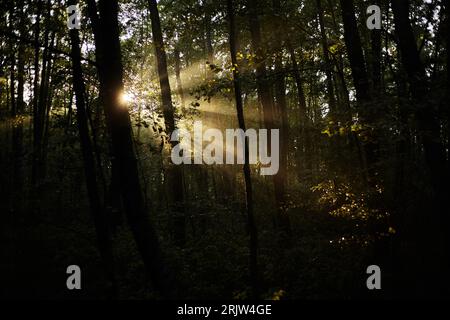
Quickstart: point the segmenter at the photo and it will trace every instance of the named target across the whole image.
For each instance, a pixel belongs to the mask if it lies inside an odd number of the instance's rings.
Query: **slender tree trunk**
[[[370,97],[369,94],[369,84],[360,37],[358,31],[358,27],[355,15],[355,9],[353,0],[340,0],[342,14],[344,27],[344,37],[346,45],[351,68],[353,80],[355,88],[357,100],[359,104],[364,104],[368,102]]]
[[[205,0],[204,6],[205,14],[205,33],[206,49],[208,61],[210,64],[214,64],[214,50],[212,42],[213,37],[211,25],[211,20],[210,5],[207,0]]]
[[[10,103],[10,115],[14,118],[17,114],[15,93],[16,91],[15,87],[16,77],[16,71],[15,73],[16,65],[16,52],[15,43],[12,41],[10,41],[9,46],[9,52],[10,82],[10,98],[11,96]],[[16,26],[15,25],[16,16],[13,2],[10,2],[8,9],[9,12],[8,27],[10,33],[13,33]]]
[[[322,47],[325,65],[326,81],[327,87],[327,91],[330,114],[334,117],[337,111],[336,108],[336,101],[334,91],[332,71],[332,66],[329,55],[328,42],[326,33],[325,28],[323,16],[323,10],[321,0],[316,0],[316,2],[318,13],[318,18],[321,36]]]
[[[448,0],[445,3],[446,28],[446,34],[447,36],[445,40],[446,42],[446,63],[447,79],[446,77],[447,83],[447,102],[445,103],[446,107],[447,121],[447,160],[447,174],[450,178],[450,155],[449,157],[450,149],[450,108],[448,102],[450,99],[450,4]]]
[[[355,13],[355,9],[353,0],[340,0],[342,14],[344,27],[344,38],[350,63],[351,70],[353,81],[355,87],[357,103],[360,108],[360,114],[362,119],[367,123],[376,123],[376,121],[379,111],[372,103],[373,101],[370,92],[369,77],[367,71]],[[374,129],[371,133],[370,138],[364,146],[364,153],[366,161],[365,178],[370,186],[376,186],[375,178],[377,174],[377,170],[379,155],[379,149],[378,134]],[[374,49],[379,51],[380,39],[375,36],[375,40]],[[359,146],[359,142],[355,136],[356,142]],[[375,72],[379,72],[379,68],[374,68],[378,70]]]
[[[13,118],[12,139],[13,161],[13,185],[11,189],[13,193],[12,202],[13,208],[17,211],[21,212],[22,203],[21,199],[23,184],[21,161],[22,149],[22,145],[23,127],[21,115],[23,111],[24,62],[24,46],[20,42],[19,44],[17,52],[17,98],[15,98],[16,90],[15,82],[16,84],[16,50],[14,47],[14,42],[11,41],[10,51],[11,57],[11,61],[10,65],[11,71],[10,79],[11,111],[11,117]],[[12,4],[11,2],[9,27],[12,34],[15,28],[14,23],[15,18],[13,2]],[[20,8],[18,15],[19,23],[19,31],[23,31],[23,15]]]
[[[411,97],[417,105],[418,110],[416,115],[419,127],[422,132],[422,136],[426,159],[431,171],[432,184],[438,196],[445,189],[446,183],[442,174],[445,170],[445,153],[440,138],[440,125],[429,105],[426,102],[427,96],[429,92],[424,66],[420,58],[415,39],[409,20],[409,1],[403,0],[404,1],[393,2],[392,7],[394,14],[396,31],[398,36],[402,62],[408,76],[408,80],[410,87]]]
[[[270,88],[269,82],[267,78],[265,57],[264,54],[262,40],[260,24],[258,16],[257,1],[255,0],[248,0],[249,19],[251,36],[251,42],[253,53],[257,56],[255,57],[256,65],[256,76],[258,96],[262,107],[264,120],[264,124],[267,129],[271,129],[274,127],[273,120],[273,99]]]
[[[440,228],[445,244],[441,256],[437,256],[433,253],[440,246],[435,243],[429,243],[425,241],[421,243],[419,252],[427,261],[421,272],[432,273],[437,277],[430,283],[423,283],[428,289],[448,290],[448,280],[442,281],[449,266],[449,258],[450,238],[448,230],[450,226],[450,218],[448,214],[448,179],[446,165],[445,151],[440,136],[440,124],[432,104],[428,102],[429,88],[424,65],[421,61],[417,44],[409,18],[409,1],[405,0],[391,2],[394,15],[395,27],[398,38],[398,43],[402,64],[406,72],[408,79],[410,96],[415,108],[415,115],[426,162],[429,170],[431,184],[434,194],[431,203],[429,225],[418,227]],[[439,270],[440,265],[444,265],[443,269]]]
[[[37,13],[35,25],[34,30],[34,69],[33,92],[33,139],[32,172],[32,182],[33,186],[36,186],[38,179],[38,169],[40,149],[39,146],[40,146],[39,131],[40,133],[39,118],[38,102],[39,96],[39,70],[40,68],[39,63],[40,49],[39,44],[40,28],[40,24],[42,5],[42,0],[38,0],[37,7]]]
[[[131,123],[127,107],[121,103],[120,96],[123,92],[123,69],[121,59],[118,18],[118,0],[99,0],[99,17],[98,15],[95,0],[88,0],[88,10],[94,32],[94,37],[96,45],[96,57],[100,82],[100,91],[108,126],[111,136],[113,157],[116,161],[120,184],[120,190],[127,219],[145,266],[146,270],[154,285],[165,297],[175,297],[174,279],[164,263],[157,235],[147,215],[140,183],[136,158],[133,146]]]
[[[344,64],[341,52],[335,55],[335,63],[337,74],[337,78],[338,80],[336,84],[337,96],[341,95],[340,96],[341,100],[337,102],[341,107],[340,113],[341,115],[340,120],[348,124],[352,121],[351,111],[350,104],[349,96],[349,92],[345,78],[344,73]],[[337,31],[340,28],[336,20],[336,15],[334,11],[334,0],[327,0],[328,6],[330,8],[330,12],[333,24],[333,26]]]
[[[308,117],[307,112],[307,107],[305,95],[303,85],[303,81],[298,64],[295,52],[293,47],[289,40],[287,40],[287,48],[289,52],[291,58],[292,68],[292,74],[296,85],[297,91],[297,97],[299,112],[299,118],[300,132],[297,155],[297,163],[299,168],[311,168],[311,152],[310,148],[311,140],[311,123]]]
[[[11,116],[15,118],[17,114],[17,107],[15,95],[16,93],[16,85],[15,87],[16,79],[16,73],[15,68],[16,70],[16,64],[15,49],[12,44],[11,46],[10,65],[11,74],[10,72],[10,94],[11,98],[10,101],[11,107],[10,105]]]
[[[55,33],[53,31],[51,38],[52,39],[49,43],[50,37],[50,30],[48,24],[50,23],[51,13],[51,1],[47,0],[45,17],[44,46],[42,57],[42,62],[37,107],[37,119],[35,119],[36,127],[37,127],[36,132],[35,141],[37,149],[37,164],[36,162],[37,170],[37,182],[42,181],[45,176],[45,138],[44,134],[45,130],[47,100],[49,93],[49,85],[51,62],[51,53],[54,42],[53,42]]]
[[[303,81],[298,64],[294,49],[293,49],[292,45],[288,39],[287,43],[287,47],[291,58],[292,68],[292,75],[293,75],[297,90],[297,98],[300,115],[300,122],[303,127],[308,121],[306,100],[303,85]]]
[[[21,204],[20,198],[22,193],[23,184],[22,165],[23,143],[23,115],[25,107],[24,98],[24,91],[25,59],[25,49],[24,44],[20,41],[18,47],[17,70],[17,83],[16,122],[13,132],[14,163],[14,180],[15,182],[14,189],[18,190],[17,205]],[[25,22],[22,9],[19,9],[19,31],[21,36],[23,36],[25,25],[24,27]]]
[[[185,99],[183,87],[181,77],[181,63],[180,52],[178,48],[175,48],[174,54],[175,62],[175,73],[176,77],[177,87],[178,94],[180,98],[182,108],[186,107],[185,106]]]
[[[251,173],[249,163],[249,156],[248,139],[246,139],[244,143],[245,149],[244,178],[245,182],[246,202],[249,235],[250,239],[249,248],[250,246],[250,279],[252,290],[252,294],[254,299],[258,298],[259,294],[258,269],[257,258],[258,241],[257,229],[254,217],[253,208]],[[234,13],[233,0],[227,0],[227,11],[229,23],[229,39],[231,59],[234,66],[238,66],[236,40],[237,39]],[[236,103],[237,116],[240,128],[245,131],[246,129],[244,117],[242,96],[240,78],[237,68],[233,68],[233,80]]]
[[[167,61],[160,20],[159,13],[156,0],[148,0],[148,3],[152,25],[153,43],[154,43],[159,79],[161,90],[162,106],[166,129],[169,138],[176,128],[175,119],[175,110],[172,103],[171,92],[167,67]],[[183,182],[182,167],[173,165],[169,167],[167,171],[170,185],[171,195],[173,202],[173,214],[175,242],[179,245],[184,245],[186,236],[186,221],[184,203],[184,197]]]
[[[272,94],[271,86],[267,76],[266,64],[265,59],[266,59],[263,47],[260,23],[258,16],[258,5],[256,0],[248,0],[249,19],[252,50],[255,55],[256,67],[256,75],[257,89],[259,101],[262,108],[265,128],[270,130],[275,128],[274,117],[274,100]],[[280,202],[284,196],[284,189],[283,178],[279,176],[274,176],[274,185],[277,204],[277,209],[275,219],[275,225],[285,230],[289,230],[289,220],[286,215],[281,213],[278,209],[282,205]],[[268,144],[271,145],[270,134]],[[279,166],[283,165],[281,162]]]
[[[73,87],[76,96],[77,120],[81,147],[84,165],[86,184],[90,205],[91,216],[92,216],[97,236],[97,241],[104,268],[112,290],[112,295],[116,294],[116,287],[114,273],[114,263],[111,239],[109,226],[109,222],[106,216],[105,211],[101,204],[98,185],[96,167],[91,139],[89,134],[88,119],[86,108],[85,89],[84,81],[82,73],[80,43],[77,29],[73,29],[69,31],[70,36],[71,48]],[[76,5],[77,0],[72,0],[68,2],[72,5]]]
[[[47,159],[48,143],[50,132],[50,112],[52,104],[53,94],[54,90],[51,86],[51,78],[53,74],[54,68],[54,58],[52,50],[55,46],[55,38],[56,34],[52,32],[52,34],[49,46],[48,45],[49,50],[47,53],[47,68],[46,75],[41,79],[45,79],[42,84],[43,92],[40,96],[41,101],[39,102],[40,106],[40,112],[42,131],[41,163],[40,168],[41,176],[43,179],[46,175],[47,167]]]
[[[370,31],[371,43],[371,74],[373,90],[373,96],[378,97],[382,95],[382,29],[374,29]],[[376,0],[375,3],[380,6],[382,1],[383,0]]]
[[[272,3],[275,16],[274,18],[275,24],[274,36],[276,53],[275,64],[275,72],[276,76],[275,81],[275,108],[281,116],[280,127],[280,163],[278,173],[273,177],[274,181],[274,188],[277,208],[278,220],[285,232],[290,233],[290,223],[286,208],[286,192],[287,178],[288,156],[289,132],[288,114],[287,110],[286,91],[286,74],[283,63],[283,40],[282,20],[283,22],[280,0],[273,0]]]
[[[24,45],[21,43],[19,44],[18,53],[17,78],[17,113],[19,114],[23,113],[25,108],[24,97],[24,84],[25,66],[24,68],[25,60],[24,58],[25,54],[25,49]]]

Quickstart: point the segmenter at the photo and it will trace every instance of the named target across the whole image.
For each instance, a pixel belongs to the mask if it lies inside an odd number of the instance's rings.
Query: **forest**
[[[0,0],[0,299],[201,300],[284,300],[450,298],[449,121],[449,2],[444,0]],[[80,277],[71,278],[72,269]]]

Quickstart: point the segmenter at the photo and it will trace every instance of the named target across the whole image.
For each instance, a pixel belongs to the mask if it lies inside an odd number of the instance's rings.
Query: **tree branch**
[[[42,48],[46,49],[54,53],[62,55],[70,58],[70,53],[56,48],[52,48],[35,41],[15,34],[9,31],[1,30],[0,31],[0,36],[5,36],[11,39],[14,39],[33,46],[37,45]],[[85,61],[94,66],[97,66],[96,61],[90,60],[92,59],[82,57],[80,60]]]

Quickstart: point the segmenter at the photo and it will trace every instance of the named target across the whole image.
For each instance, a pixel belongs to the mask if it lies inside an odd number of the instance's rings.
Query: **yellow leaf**
[[[332,135],[329,129],[328,128],[322,131],[323,134],[327,134],[329,138],[330,137],[332,136]]]

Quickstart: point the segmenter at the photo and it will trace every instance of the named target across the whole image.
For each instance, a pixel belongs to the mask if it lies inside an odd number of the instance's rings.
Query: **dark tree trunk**
[[[11,52],[10,59],[10,67],[11,71],[10,76],[10,94],[11,98],[10,101],[11,106],[10,107],[11,115],[12,117],[16,117],[17,113],[17,105],[15,96],[16,92],[16,86],[15,88],[16,78],[16,71],[15,73],[16,66],[16,62],[15,49],[13,45],[12,44],[10,50],[11,48],[10,54]]]
[[[318,13],[318,18],[321,36],[322,49],[324,58],[326,78],[327,90],[328,100],[330,112],[333,118],[336,113],[336,101],[334,91],[332,71],[332,66],[329,55],[328,42],[326,33],[325,28],[323,16],[323,10],[321,0],[316,0],[317,7]]]
[[[16,89],[15,90],[16,74],[15,70],[16,66],[16,50],[14,42],[10,40],[9,47],[10,77],[10,98],[11,96],[10,103],[10,113],[12,117],[15,117],[17,114],[15,93]],[[10,2],[8,10],[9,12],[9,19],[8,28],[10,33],[13,33],[15,29],[15,24],[16,16],[14,8],[14,3]]]
[[[11,40],[11,79],[11,85],[10,89],[11,93],[11,115],[14,119],[14,123],[12,131],[13,167],[13,186],[12,190],[14,190],[13,203],[15,209],[20,211],[22,204],[21,200],[23,191],[22,163],[23,143],[23,128],[22,115],[24,107],[24,101],[23,97],[24,87],[24,47],[22,42],[19,43],[17,53],[17,97],[15,100],[16,87],[15,89],[16,75],[15,69],[16,65],[15,49]],[[22,9],[20,7],[18,14],[19,26],[18,24],[19,31],[22,35],[24,31],[24,19]],[[14,31],[13,21],[15,18],[13,12],[15,8],[11,7],[10,26],[10,32]]]
[[[373,92],[373,96],[379,97],[382,93],[382,45],[381,40],[382,42],[382,35],[381,37],[382,30],[375,29],[370,31],[371,39],[371,61]]]
[[[17,91],[16,114],[18,117],[14,128],[13,135],[14,161],[14,172],[15,190],[22,190],[23,184],[22,165],[23,143],[23,121],[22,117],[25,108],[24,97],[24,88],[25,80],[24,82],[25,68],[25,48],[22,42],[20,42],[18,48],[17,73]],[[24,33],[24,18],[22,12],[20,12],[19,30],[21,35]],[[16,203],[19,204],[20,200]]]
[[[25,80],[24,82],[25,68],[25,58],[24,60],[25,52],[25,48],[22,42],[19,45],[18,52],[18,56],[17,77],[17,113],[19,114],[23,113],[25,108],[24,97],[24,88]]]
[[[274,181],[274,187],[278,218],[277,219],[280,224],[280,226],[287,234],[290,230],[290,223],[286,208],[286,192],[287,178],[288,156],[289,129],[286,94],[286,74],[283,63],[283,40],[282,20],[283,22],[280,0],[273,0],[274,19],[275,23],[274,37],[276,54],[275,63],[275,110],[281,115],[280,128],[280,161],[278,173],[273,177]]]
[[[303,80],[300,71],[295,52],[290,42],[288,40],[287,45],[291,59],[292,67],[292,74],[296,85],[297,91],[297,98],[300,115],[300,123],[302,127],[308,122],[307,109],[306,100],[304,91],[303,86]]]
[[[47,100],[49,91],[49,85],[51,62],[51,56],[50,52],[52,51],[54,35],[54,32],[49,46],[50,29],[48,25],[50,22],[51,4],[50,0],[48,0],[46,6],[44,37],[44,49],[42,55],[42,60],[40,80],[37,97],[36,112],[37,119],[34,119],[35,131],[34,141],[36,149],[36,161],[35,165],[36,181],[39,183],[45,176],[45,154],[44,150],[45,146],[44,136],[46,119]]]
[[[296,155],[299,171],[301,171],[301,168],[311,168],[310,143],[311,145],[311,123],[308,117],[307,112],[307,107],[304,89],[303,86],[303,81],[299,67],[294,49],[291,44],[289,40],[287,42],[287,47],[289,54],[291,58],[292,68],[292,75],[294,79],[296,85],[297,91],[297,100],[299,111],[299,117],[300,133],[299,138],[297,155]],[[301,173],[298,172],[300,177]]]
[[[380,112],[372,102],[371,92],[369,83],[369,79],[364,58],[362,46],[355,14],[355,8],[353,0],[340,0],[342,16],[344,27],[344,37],[349,60],[354,85],[356,93],[357,104],[360,108],[359,111],[362,119],[367,123],[376,123],[377,116]],[[365,178],[370,186],[376,186],[377,169],[379,156],[379,150],[378,133],[374,130],[364,146],[365,164]],[[381,50],[379,40],[375,35],[375,42],[373,45],[375,50]],[[354,135],[355,143],[359,146],[359,139]]]
[[[119,36],[118,13],[118,0],[100,0],[99,5],[100,16],[98,16],[95,0],[88,0],[88,9],[94,32],[96,47],[96,57],[100,82],[100,91],[108,126],[111,136],[113,157],[117,163],[121,194],[127,219],[144,263],[146,271],[156,288],[166,297],[173,297],[175,293],[174,280],[171,274],[164,264],[157,235],[148,217],[140,184],[136,157],[133,146],[131,123],[127,107],[122,104],[119,98],[123,91],[123,71]]]
[[[175,110],[172,102],[171,91],[168,74],[167,61],[160,20],[159,13],[156,0],[148,0],[152,29],[153,41],[154,45],[161,91],[162,107],[165,123],[167,133],[169,137],[176,128],[175,119]],[[170,194],[173,201],[173,210],[174,234],[175,242],[179,245],[184,245],[186,236],[186,223],[184,203],[183,176],[181,166],[169,166],[167,171],[168,179],[170,186]]]
[[[98,185],[95,158],[94,160],[93,148],[89,132],[85,93],[86,92],[82,73],[80,43],[78,29],[73,29],[69,31],[70,36],[71,48],[73,87],[75,94],[77,111],[76,111],[80,142],[82,152],[87,191],[90,205],[91,215],[93,219],[97,237],[97,241],[107,279],[109,280],[113,295],[116,295],[116,288],[114,272],[114,263],[111,239],[108,219],[102,206],[100,199]],[[77,1],[72,0],[68,2],[74,6]]]
[[[430,168],[432,183],[437,195],[441,194],[442,190],[445,190],[446,183],[442,174],[445,170],[445,153],[440,138],[440,125],[432,108],[427,102],[427,96],[429,92],[424,66],[420,58],[412,28],[409,21],[409,0],[396,1],[392,3],[392,7],[394,14],[396,31],[397,33],[402,62],[408,77],[411,96],[416,104],[417,110],[416,117],[422,136],[426,160]]]
[[[245,182],[246,202],[248,228],[250,240],[249,244],[250,252],[250,282],[252,289],[252,298],[257,299],[259,295],[258,266],[257,261],[258,239],[257,230],[253,210],[252,183],[249,162],[249,156],[248,139],[244,142],[245,150],[244,177]],[[233,0],[227,0],[227,11],[229,23],[229,35],[230,53],[233,66],[238,66],[237,55],[237,48],[236,44],[237,40],[236,29],[234,14]],[[233,68],[233,80],[237,114],[239,126],[242,130],[246,130],[244,117],[242,96],[240,78],[237,68]]]
[[[53,89],[51,86],[51,82],[50,80],[53,74],[54,66],[54,57],[52,52],[55,45],[55,38],[56,34],[52,32],[50,43],[48,46],[47,59],[46,57],[47,65],[47,70],[44,77],[42,77],[43,82],[41,86],[42,90],[42,94],[40,94],[40,100],[39,105],[41,121],[42,130],[41,155],[41,161],[40,168],[41,176],[43,179],[46,175],[47,165],[47,159],[48,143],[50,131],[50,113],[53,96]]]
[[[391,1],[402,64],[406,72],[408,79],[410,96],[414,106],[415,116],[424,153],[425,160],[429,169],[430,181],[434,194],[430,207],[430,216],[425,227],[422,222],[416,222],[418,229],[429,228],[440,228],[445,240],[445,245],[439,257],[432,252],[439,250],[440,246],[427,240],[422,241],[420,245],[419,254],[425,258],[426,264],[420,272],[427,274],[432,273],[435,277],[428,283],[423,284],[427,288],[437,293],[436,289],[441,290],[448,290],[448,280],[441,280],[446,278],[446,272],[449,265],[449,257],[450,239],[448,230],[450,226],[450,218],[448,212],[448,180],[446,166],[445,152],[440,135],[440,124],[433,106],[429,101],[429,88],[424,65],[421,60],[417,44],[409,18],[409,1],[405,0]],[[443,269],[438,268],[443,265]]]
[[[270,86],[267,76],[265,58],[263,48],[260,24],[258,16],[257,0],[248,0],[249,19],[251,36],[251,43],[253,52],[256,56],[255,60],[256,62],[256,76],[258,96],[262,107],[264,120],[264,124],[267,129],[271,129],[274,127],[273,120],[273,98],[271,93]]]
[[[446,103],[447,125],[447,157],[448,155],[447,163],[447,174],[450,178],[450,157],[448,156],[450,149],[450,109],[448,101],[450,101],[450,4],[448,0],[445,3],[446,28],[446,32],[447,36],[445,40],[446,40],[446,63],[447,79],[446,77],[447,83],[447,99]]]
[[[204,9],[204,19],[205,37],[205,41],[207,57],[208,61],[210,64],[214,64],[214,50],[212,42],[213,36],[212,32],[213,30],[211,27],[211,14],[210,3],[208,3],[208,0],[205,0],[203,5]]]
[[[176,129],[175,123],[174,112],[171,96],[171,92],[167,68],[167,59],[164,44],[160,20],[159,13],[156,0],[148,0],[148,4],[150,11],[150,16],[152,24],[152,33],[158,72],[161,91],[162,107],[168,135]]]
[[[369,84],[360,37],[358,31],[358,27],[355,15],[355,9],[353,0],[340,0],[344,29],[344,37],[347,49],[349,59],[358,103],[363,104],[369,101]]]
[[[175,64],[175,72],[177,84],[177,89],[179,97],[180,97],[181,105],[184,109],[185,105],[185,99],[183,87],[181,77],[181,65],[180,52],[178,48],[176,48],[174,52]]]
[[[256,0],[248,0],[249,19],[251,38],[251,43],[253,52],[256,56],[255,58],[256,64],[256,75],[257,89],[259,101],[262,108],[265,128],[269,130],[275,128],[274,117],[274,100],[272,94],[271,86],[267,76],[265,57],[262,40],[261,29],[258,14],[258,5]],[[276,201],[279,202],[284,198],[284,185],[283,178],[276,175],[274,178],[274,184]],[[277,210],[275,220],[275,226],[288,230],[289,230],[289,220],[285,214],[281,214],[278,208],[283,204],[277,205]],[[269,137],[268,145],[271,146],[270,135]],[[282,172],[281,167],[282,163],[280,163],[280,168]]]
[[[39,134],[40,130],[39,121],[38,98],[39,100],[39,63],[40,49],[39,44],[40,28],[40,24],[42,5],[42,0],[38,0],[37,7],[37,13],[35,25],[34,30],[34,68],[33,91],[33,144],[32,167],[32,182],[33,186],[36,186],[38,178],[38,167],[39,163],[40,143]]]

